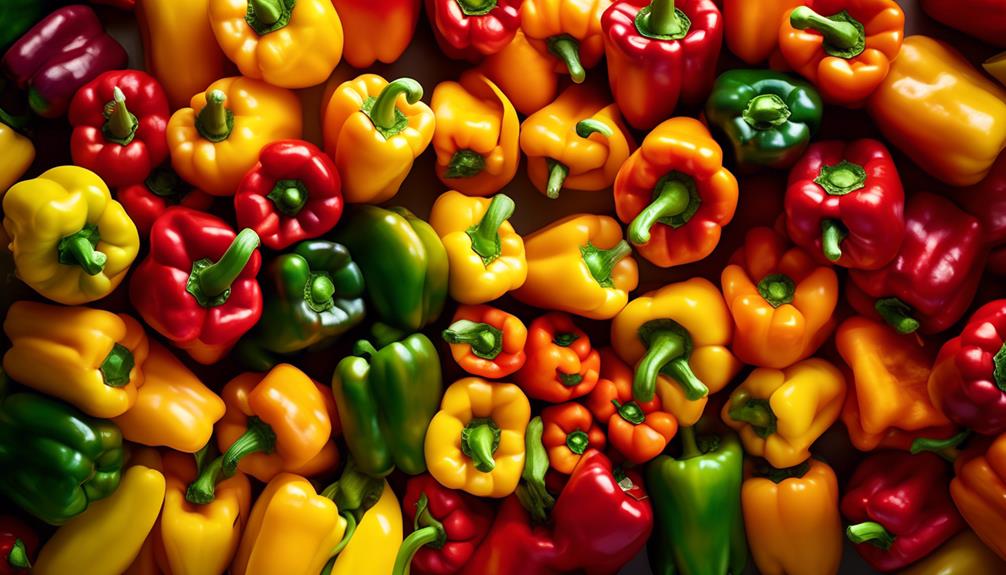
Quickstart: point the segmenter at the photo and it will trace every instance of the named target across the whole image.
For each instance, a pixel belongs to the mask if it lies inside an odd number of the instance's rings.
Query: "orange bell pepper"
[[[343,24],[345,39],[342,57],[354,68],[368,68],[378,61],[388,64],[395,62],[409,46],[414,34],[422,0],[331,0]]]
[[[542,443],[548,455],[550,466],[556,471],[565,475],[570,475],[588,449],[603,451],[606,444],[605,433],[595,422],[589,409],[580,403],[569,402],[544,408],[541,412],[543,426]]]
[[[505,94],[520,113],[526,116],[535,113],[554,99],[558,89],[558,81],[551,58],[543,55],[536,50],[521,30],[517,30],[515,37],[503,50],[486,58],[476,69],[496,84]]]
[[[523,367],[516,373],[515,381],[529,397],[553,403],[561,403],[590,393],[598,381],[600,366],[600,357],[598,352],[592,348],[589,336],[575,325],[569,315],[553,312],[540,317],[533,321],[529,330],[527,349],[527,359]]]
[[[541,53],[550,57],[555,62],[555,71],[569,74],[574,83],[583,83],[588,69],[596,65],[604,54],[604,46],[601,25],[601,15],[611,4],[613,0],[525,0],[522,9],[522,29],[533,46]]]
[[[443,333],[443,337],[450,345],[451,353],[456,363],[464,370],[470,374],[491,379],[496,379],[508,376],[521,368],[526,361],[525,346],[528,334],[526,328],[518,317],[487,305],[460,305],[456,311],[451,324]]]
[[[961,514],[981,540],[1001,558],[1006,559],[1006,532],[1003,528],[1006,523],[1006,433],[989,442],[983,442],[966,450],[958,456],[955,462],[955,476],[950,485],[950,493]]]
[[[778,48],[779,35],[776,33],[783,19],[784,14],[802,4],[804,0],[759,0],[755,2],[748,0],[724,0],[722,10],[724,19],[726,43],[730,51],[746,63],[752,65],[767,61]]]

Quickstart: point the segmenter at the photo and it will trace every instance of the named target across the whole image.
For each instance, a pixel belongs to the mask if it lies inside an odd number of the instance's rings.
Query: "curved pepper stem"
[[[911,443],[910,452],[913,454],[918,454],[924,452],[931,452],[952,463],[955,461],[958,455],[958,447],[971,435],[971,431],[966,429],[946,439],[917,438]]]
[[[636,245],[643,245],[649,242],[651,237],[651,229],[659,220],[683,214],[689,209],[691,202],[691,194],[686,184],[678,179],[665,179],[659,187],[652,202],[635,217],[628,228],[627,235],[630,241]]]
[[[565,442],[568,449],[573,453],[581,456],[586,450],[589,445],[589,435],[583,431],[578,429],[568,434]]]
[[[286,179],[277,181],[273,188],[266,197],[271,200],[278,212],[283,215],[289,217],[294,217],[301,211],[306,204],[310,196],[307,186],[301,180]]]
[[[202,306],[209,307],[222,304],[228,295],[232,284],[242,272],[260,244],[259,237],[254,230],[245,227],[235,238],[220,259],[215,263],[207,259],[194,262],[186,290],[193,295]]]
[[[579,41],[566,33],[548,38],[547,43],[548,50],[565,64],[571,78],[574,83],[579,84],[584,82],[586,73],[582,65],[579,54]]]
[[[20,538],[16,538],[13,545],[10,549],[6,560],[8,564],[16,569],[30,569],[32,566],[29,560],[24,542]]]
[[[608,288],[615,287],[611,277],[614,267],[623,259],[633,253],[630,244],[624,240],[620,240],[616,245],[608,249],[601,249],[588,242],[587,246],[581,247],[581,255],[592,276],[601,287]]]
[[[549,468],[549,461],[547,452],[542,442],[544,425],[540,416],[536,416],[530,420],[525,432],[525,465],[522,474],[522,482],[516,493],[519,500],[535,522],[542,523],[548,519],[548,513],[556,501],[554,497],[549,493],[545,484],[545,476]]]
[[[456,0],[462,12],[466,16],[479,16],[487,14],[497,7],[498,0]]]
[[[854,19],[845,11],[826,18],[807,6],[800,6],[791,12],[790,23],[794,28],[801,30],[813,30],[821,34],[824,39],[824,50],[828,55],[847,59],[860,55],[865,47],[865,35],[863,25]]]
[[[606,124],[598,120],[590,118],[579,121],[574,128],[578,136],[585,139],[596,133],[600,134],[606,138],[611,138],[614,134],[613,130]]]
[[[791,115],[790,108],[782,98],[774,94],[761,94],[751,99],[742,113],[742,117],[746,123],[758,130],[765,130],[785,124]]]
[[[611,400],[611,402],[615,407],[619,416],[624,420],[635,426],[644,423],[645,419],[645,414],[639,405],[634,401],[630,401],[624,404],[623,404],[616,399]]]
[[[821,222],[822,233],[821,238],[822,252],[829,261],[834,262],[838,261],[842,256],[842,251],[840,245],[847,235],[847,232],[842,223],[836,220],[826,219]]]
[[[868,521],[849,526],[846,530],[847,537],[854,543],[858,544],[865,543],[869,543],[884,550],[890,549],[894,542],[895,537],[880,524],[872,521]]]
[[[185,499],[190,503],[200,505],[210,504],[215,498],[215,487],[220,481],[229,476],[223,472],[223,466],[224,456],[219,456],[203,468],[195,481],[189,485],[186,491]]]
[[[123,145],[128,145],[134,138],[138,125],[138,120],[127,109],[125,96],[119,87],[113,87],[113,101],[106,108],[106,114],[107,120],[103,127],[103,134],[107,140]]]
[[[466,344],[470,346],[473,354],[484,359],[492,360],[499,356],[502,349],[503,338],[501,330],[488,324],[475,322],[468,320],[458,320],[450,325],[442,334],[443,339],[450,344]]]
[[[495,463],[493,456],[500,443],[501,430],[491,419],[477,419],[472,421],[462,430],[461,445],[463,454],[472,459],[477,470],[484,473],[492,472],[495,468]]]
[[[885,322],[901,334],[907,334],[914,333],[920,326],[919,322],[911,316],[912,310],[910,306],[895,297],[877,299],[874,305],[875,309]]]
[[[569,167],[562,163],[549,158],[547,161],[549,172],[546,188],[546,196],[550,199],[557,199],[569,172]]]
[[[110,387],[122,387],[129,383],[131,371],[135,365],[134,357],[131,351],[127,348],[119,343],[115,343],[99,368],[104,384]]]
[[[678,40],[684,38],[690,30],[691,23],[688,17],[680,10],[675,8],[675,0],[652,0],[649,6],[642,8],[636,16],[635,25],[638,33],[649,38],[665,40]]]
[[[447,534],[443,524],[434,517],[429,509],[429,501],[426,494],[422,493],[416,504],[416,511],[414,527],[414,531],[403,540],[400,546],[392,572],[393,575],[408,575],[413,557],[418,550],[427,545],[440,550],[447,542]]]
[[[222,456],[222,470],[225,476],[232,476],[236,471],[239,461],[244,457],[250,454],[259,452],[268,454],[273,453],[275,449],[276,435],[270,426],[257,417],[252,416],[247,419],[247,429],[228,449]]]
[[[57,245],[57,256],[59,263],[67,265],[79,265],[86,274],[94,276],[102,272],[108,257],[103,253],[95,249],[100,241],[100,236],[97,226],[88,224],[79,231],[61,239]]]
[[[759,437],[766,438],[775,433],[777,424],[777,417],[771,408],[768,400],[752,398],[746,391],[738,391],[731,399],[731,406],[728,412],[728,416],[735,421],[748,423]]]
[[[467,149],[457,151],[453,154],[445,172],[444,177],[451,179],[474,177],[481,173],[485,167],[485,158],[476,151]]]
[[[397,108],[397,100],[400,95],[404,94],[409,104],[415,104],[423,97],[423,88],[416,80],[409,78],[401,78],[388,83],[376,98],[369,112],[370,117],[375,126],[385,137],[389,137],[402,131],[407,123]]]
[[[219,142],[228,138],[233,129],[233,114],[226,106],[227,95],[221,90],[213,90],[206,95],[206,104],[197,116],[196,125],[197,130],[202,137],[212,142]]]
[[[481,257],[485,265],[492,263],[501,255],[501,244],[499,234],[499,229],[503,223],[511,217],[515,208],[515,202],[505,194],[499,193],[493,197],[486,211],[479,222],[466,231],[471,241],[472,250]]]
[[[757,285],[757,289],[759,293],[773,308],[777,308],[783,305],[792,303],[795,293],[796,288],[795,283],[790,277],[784,274],[771,274],[764,277]]]
[[[654,331],[645,339],[648,346],[647,352],[636,367],[633,384],[633,395],[636,400],[644,403],[652,400],[655,394],[657,379],[662,370],[667,369],[672,377],[681,385],[687,399],[694,401],[700,399],[708,394],[708,389],[692,372],[686,356],[686,339],[679,333],[668,329]]]

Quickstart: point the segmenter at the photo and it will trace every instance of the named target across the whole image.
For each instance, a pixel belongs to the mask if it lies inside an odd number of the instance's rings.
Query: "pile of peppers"
[[[955,30],[969,57],[944,40],[905,33],[906,14],[898,0],[281,0],[6,0],[0,8],[0,264],[4,277],[0,381],[0,574],[177,575],[533,575],[643,573],[692,575],[830,575],[869,572],[950,575],[1006,573],[1006,170],[1006,45],[1006,3],[921,0],[918,16]],[[143,53],[126,53],[120,32],[135,25]],[[436,73],[426,86],[410,76]],[[849,546],[861,559],[842,563]]]

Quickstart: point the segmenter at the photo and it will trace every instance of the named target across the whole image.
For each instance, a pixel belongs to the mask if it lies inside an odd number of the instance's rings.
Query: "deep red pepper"
[[[918,192],[908,199],[905,209],[905,233],[897,256],[885,267],[875,270],[851,270],[846,292],[850,302],[859,313],[876,318],[880,317],[902,333],[910,333],[918,329],[925,333],[938,333],[948,328],[962,317],[974,297],[983,268],[987,250],[983,246],[982,226],[978,220],[962,211],[947,199],[933,194]]]
[[[1006,28],[1006,4],[1000,0],[968,0],[963,2],[959,0],[921,0],[922,8],[930,17],[947,26],[959,30],[965,34],[1000,47],[1006,47],[1006,36],[1003,32]]]
[[[318,237],[332,229],[338,221],[343,211],[343,200],[339,174],[331,158],[311,143],[300,140],[284,140],[269,144],[262,148],[259,161],[247,174],[239,185],[234,198],[234,202],[238,227],[255,229],[266,247],[278,250],[283,249],[299,241]]]
[[[262,296],[256,277],[261,265],[261,256],[257,248],[259,241],[254,231],[245,228],[238,235],[220,218],[188,208],[175,206],[168,209],[155,221],[150,233],[150,253],[134,272],[129,285],[131,303],[147,324],[188,353],[199,363],[210,364],[220,360],[243,334],[256,324],[262,313]]]
[[[143,182],[120,188],[116,192],[116,198],[122,205],[136,226],[142,237],[146,237],[157,218],[171,205],[182,205],[196,210],[207,211],[213,205],[214,197],[198,190],[192,190],[170,167],[159,167],[154,169]]]
[[[877,140],[863,139],[851,142],[830,141],[813,144],[791,170],[785,201],[786,221],[790,239],[823,262],[832,262],[843,267],[859,269],[877,269],[889,263],[897,254],[904,232],[904,192],[896,166],[887,148]]]
[[[72,99],[69,110],[69,122],[74,127],[71,138],[71,152],[74,164],[90,169],[99,175],[110,188],[140,183],[168,157],[166,126],[170,113],[166,95],[156,79],[140,70],[114,70],[103,73],[80,88]]]
[[[485,56],[497,53],[512,41],[521,23],[520,10],[524,0],[426,0],[426,11],[441,51],[450,58],[476,61]]]
[[[841,512],[850,523],[847,534],[862,557],[874,568],[883,572],[895,571],[927,556],[951,537],[965,528],[965,522],[957,511],[949,494],[951,465],[933,453],[913,454],[890,451],[876,453],[860,463],[849,482],[841,502]]]
[[[475,575],[520,573],[522,575],[557,575],[558,571],[553,566],[559,558],[559,551],[553,538],[552,531],[549,527],[532,523],[530,514],[523,506],[516,495],[511,495],[502,502],[489,533],[463,571],[464,575]]]
[[[964,188],[954,188],[946,190],[946,195],[962,207],[965,211],[978,218],[983,227],[985,244],[991,250],[986,265],[986,269],[998,275],[1006,276],[1006,154],[1001,154],[986,177],[980,183]],[[1006,11],[1006,4],[1002,5]]]
[[[11,516],[0,516],[0,575],[26,575],[30,572],[31,561],[38,551],[39,539],[34,530],[18,518]]]

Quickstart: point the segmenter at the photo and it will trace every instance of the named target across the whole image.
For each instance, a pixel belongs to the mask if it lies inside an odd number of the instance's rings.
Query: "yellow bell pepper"
[[[236,64],[242,75],[249,78],[262,79],[273,85],[288,88],[305,88],[322,83],[330,76],[342,57],[343,43],[343,27],[331,0],[209,0],[209,19],[214,35],[227,57]]]
[[[35,179],[21,181],[9,189],[3,199],[4,227],[8,236],[18,277],[46,298],[67,305],[77,305],[97,300],[107,295],[122,282],[139,249],[139,236],[135,226],[119,203],[111,198],[110,192],[100,177],[88,170],[74,166],[59,166],[45,172]]]
[[[125,472],[118,488],[112,495],[90,505],[87,510],[63,525],[43,547],[31,573],[38,575],[64,575],[72,573],[86,573],[90,575],[119,575],[127,569],[139,553],[160,512],[165,493],[165,478],[161,472],[141,465],[134,465]]]
[[[912,36],[905,39],[898,57],[892,62],[889,74],[867,103],[869,113],[886,138],[930,174],[952,186],[972,185],[982,180],[1006,145],[1006,90],[985,77],[958,52],[945,43],[923,36]]]
[[[352,80],[345,82],[334,91],[324,108],[323,127],[325,150],[334,159],[342,180],[342,190],[345,200],[350,203],[381,203],[393,197],[410,171],[415,160],[430,144],[435,129],[436,121],[433,111],[420,100],[423,94],[422,86],[412,79],[404,78],[389,82],[380,76],[372,74],[364,74]]]
[[[899,572],[899,575],[968,575],[1006,573],[1006,562],[981,541],[973,530],[967,529],[945,543],[930,555],[924,559]]]
[[[425,455],[430,474],[442,484],[451,489],[459,489],[480,497],[503,498],[515,491],[523,471],[525,456],[525,431],[530,419],[530,404],[523,391],[512,383],[489,382],[479,378],[469,377],[458,380],[447,389],[443,397],[440,410],[431,421],[425,440]]]
[[[514,210],[514,201],[504,194],[498,194],[491,199],[468,197],[456,191],[448,191],[440,196],[432,207],[429,222],[443,242],[447,254],[450,268],[449,279],[449,291],[452,298],[460,303],[473,304],[489,302],[522,285],[527,277],[527,265],[524,243],[508,221]]]
[[[542,54],[553,60],[556,71],[568,73],[574,83],[583,83],[586,74],[585,70],[597,64],[604,55],[604,46],[601,23],[601,15],[612,4],[612,0],[525,0],[522,6],[522,29],[533,46]]]
[[[3,367],[9,376],[22,384],[65,401],[94,417],[109,418],[123,414],[135,404],[138,392],[145,381],[145,363],[148,357],[149,343],[141,325],[130,316],[84,307],[62,307],[27,301],[19,301],[10,306],[3,328],[12,345],[3,358]]]
[[[403,527],[402,512],[397,498],[389,484],[385,481],[382,493],[376,504],[366,511],[345,548],[339,553],[329,575],[391,575],[397,552],[403,537]]]
[[[529,41],[522,30],[518,29],[513,40],[499,52],[488,56],[476,69],[494,82],[506,95],[520,113],[526,115],[533,114],[553,100],[558,90],[558,78],[554,72],[554,65],[551,58],[540,53]]]
[[[746,452],[750,455],[765,458],[773,467],[782,468],[797,466],[810,458],[810,447],[839,417],[846,394],[845,378],[839,370],[825,360],[815,358],[802,361],[783,370],[768,368],[756,368],[743,383],[732,391],[729,400],[722,408],[722,419],[731,428],[738,431]]]
[[[633,397],[642,402],[651,401],[655,393],[659,394],[664,409],[676,417],[682,427],[693,426],[702,414],[710,394],[720,391],[743,367],[728,348],[732,340],[733,326],[730,316],[719,290],[705,278],[693,278],[687,281],[671,284],[633,299],[614,319],[611,325],[611,342],[616,352],[626,363],[636,366],[633,387]]]
[[[582,191],[595,191],[611,188],[619,169],[636,146],[622,121],[617,107],[601,88],[591,85],[572,85],[561,93],[555,101],[528,117],[520,127],[520,147],[528,158],[528,175],[535,187],[551,199],[557,198],[563,188]]]
[[[35,157],[35,149],[31,140],[18,131],[26,126],[27,117],[13,117],[0,108],[0,148],[4,151],[0,159],[0,200],[9,187],[19,180],[31,165]],[[513,144],[516,148],[516,138]]]
[[[167,136],[173,169],[186,181],[203,191],[216,196],[232,196],[244,175],[258,162],[261,147],[276,140],[300,138],[302,131],[302,111],[300,101],[292,91],[274,86],[261,81],[242,77],[231,77],[216,80],[203,92],[192,96],[190,106],[176,111],[168,121]]]
[[[638,286],[638,267],[630,246],[623,238],[621,226],[611,217],[578,213],[558,221],[526,237],[525,244],[528,265],[527,280],[512,294],[520,301],[541,308],[564,311],[593,319],[611,319],[628,303],[628,294]]]

